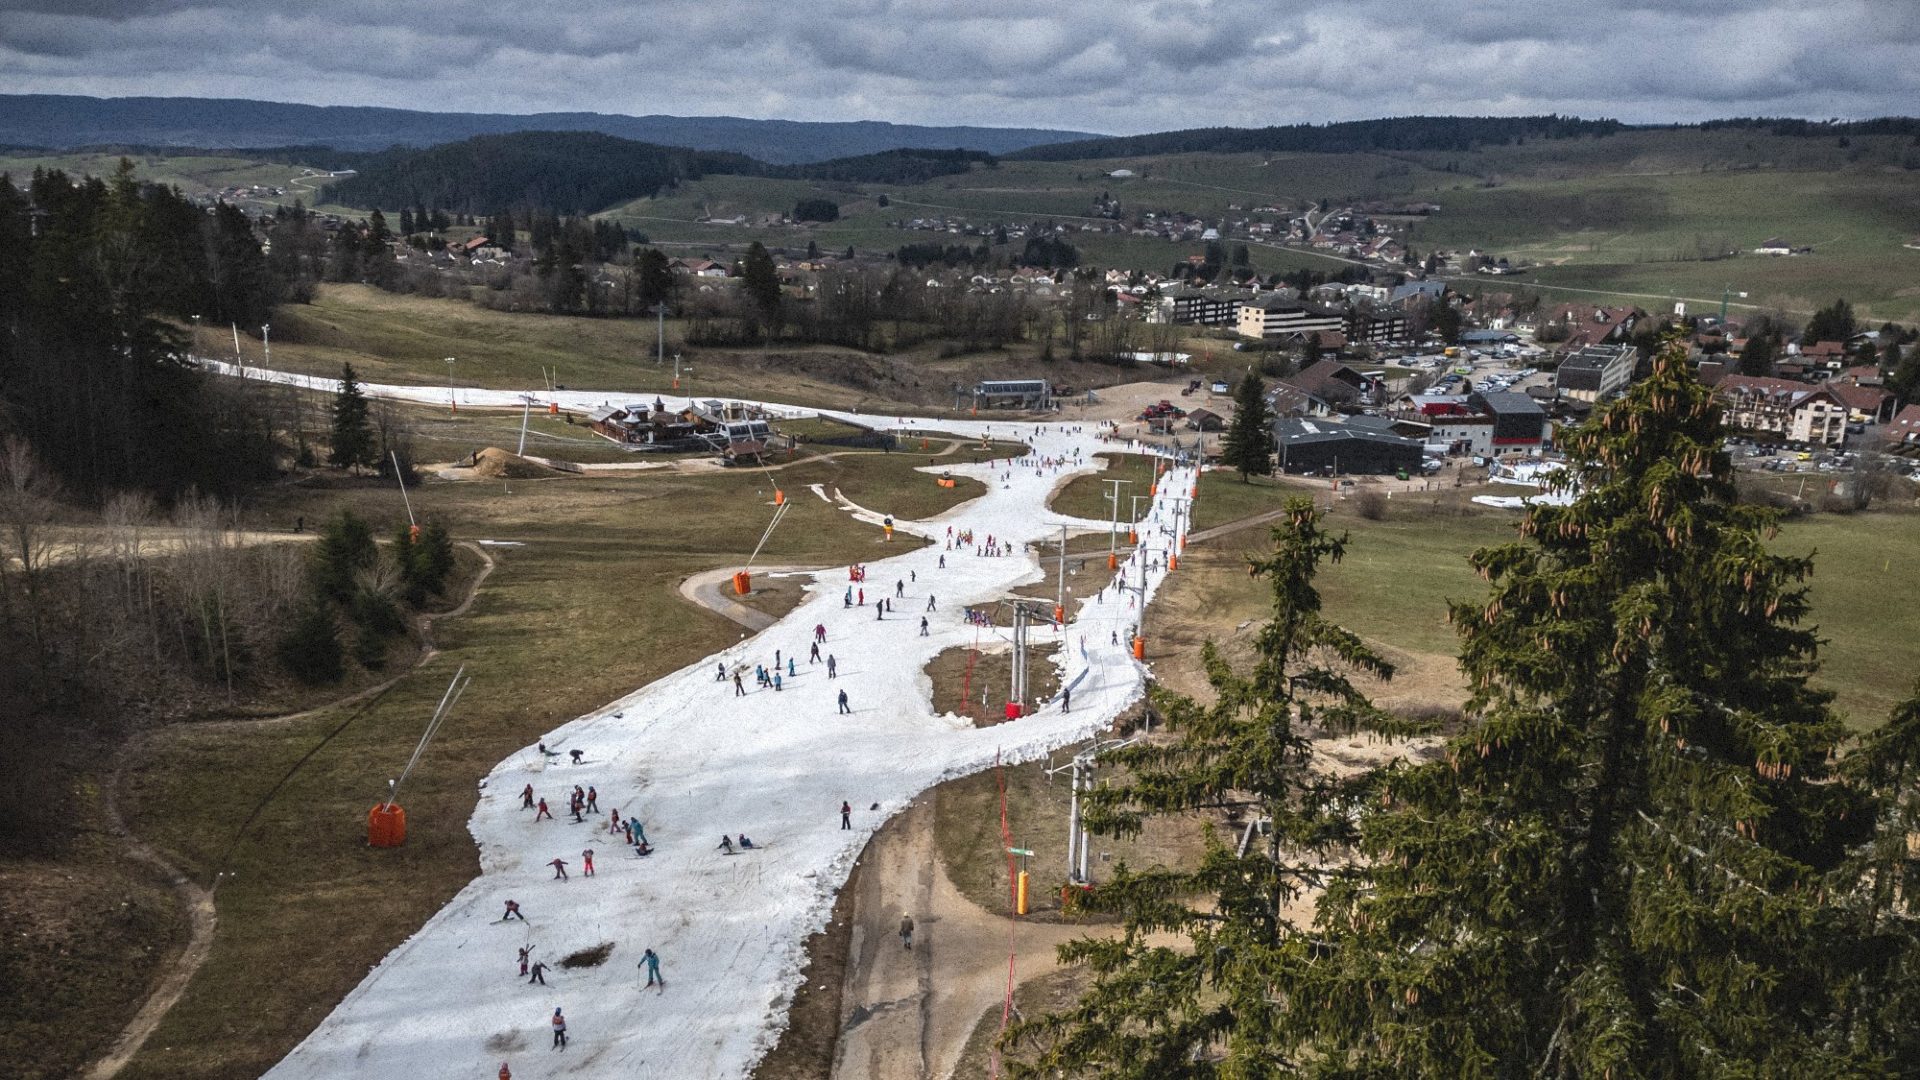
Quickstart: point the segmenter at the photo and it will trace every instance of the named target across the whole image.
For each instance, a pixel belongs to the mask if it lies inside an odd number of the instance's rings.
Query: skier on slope
[[[551,1020],[553,1035],[553,1049],[564,1049],[567,1043],[567,1025],[561,1008],[556,1007]]]
[[[647,987],[658,986],[663,992],[665,983],[659,971],[659,958],[651,948],[646,948],[639,965],[647,970]]]
[[[839,714],[844,715],[851,713],[847,692],[843,688],[838,695],[838,702]]]
[[[564,859],[557,858],[546,864],[552,866],[555,870],[555,874],[552,880],[570,880],[566,872],[566,863]]]

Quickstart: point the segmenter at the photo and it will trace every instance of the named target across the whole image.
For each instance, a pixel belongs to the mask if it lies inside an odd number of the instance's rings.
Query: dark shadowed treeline
[[[244,215],[230,206],[196,207],[170,188],[135,182],[126,163],[115,178],[74,180],[60,171],[36,172],[24,190],[0,176],[0,427],[25,438],[70,494],[91,502],[114,490],[141,490],[168,500],[191,489],[222,496],[274,472],[272,433],[241,395],[193,369],[187,361],[185,335],[165,320],[256,326],[265,321],[283,289]]]

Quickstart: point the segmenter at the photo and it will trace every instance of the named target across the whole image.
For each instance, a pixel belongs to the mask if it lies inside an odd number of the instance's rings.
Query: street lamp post
[[[457,415],[457,400],[455,396],[454,381],[454,366],[456,361],[456,357],[448,357],[444,359],[448,367],[450,415]]]

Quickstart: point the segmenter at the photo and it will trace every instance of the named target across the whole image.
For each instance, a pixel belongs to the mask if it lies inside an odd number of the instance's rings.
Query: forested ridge
[[[489,215],[504,211],[585,214],[669,190],[681,182],[715,174],[845,182],[913,184],[994,162],[992,156],[981,151],[901,149],[807,164],[773,165],[741,155],[655,145],[590,132],[526,132],[478,137],[421,150],[397,148],[359,160],[358,173],[329,187],[328,198],[351,207],[392,210],[415,206],[466,214]]]

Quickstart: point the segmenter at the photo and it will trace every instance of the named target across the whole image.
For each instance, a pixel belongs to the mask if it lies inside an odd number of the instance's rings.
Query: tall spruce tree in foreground
[[[1809,687],[1817,639],[1804,620],[1810,560],[1768,550],[1773,513],[1737,504],[1719,416],[1678,347],[1659,353],[1652,375],[1570,437],[1574,502],[1529,510],[1518,542],[1477,551],[1471,564],[1493,584],[1486,600],[1453,604],[1473,718],[1440,761],[1379,774],[1362,827],[1365,876],[1334,881],[1321,903],[1315,941],[1284,964],[1274,992],[1289,1003],[1278,1041],[1310,1049],[1313,1075],[1493,1077],[1872,1076],[1897,1068],[1892,1015],[1911,1011],[1912,931],[1903,891],[1878,923],[1856,913],[1872,879],[1876,832],[1900,828],[1889,784],[1847,783],[1830,762],[1845,733],[1825,694]],[[1913,767],[1912,745],[1882,753]]]
[[[1240,473],[1244,482],[1249,482],[1252,475],[1272,475],[1273,435],[1271,428],[1272,417],[1266,402],[1264,381],[1251,368],[1235,390],[1235,412],[1223,440],[1222,459]]]
[[[1008,1042],[1037,1047],[1037,1059],[1014,1067],[1011,1075],[1163,1078],[1277,1075],[1302,1063],[1275,1034],[1288,1004],[1274,992],[1276,977],[1303,939],[1289,920],[1289,907],[1336,872],[1353,835],[1353,786],[1314,767],[1311,737],[1319,731],[1405,733],[1407,728],[1376,710],[1346,677],[1350,670],[1390,677],[1392,667],[1354,635],[1325,619],[1312,579],[1321,563],[1340,560],[1347,540],[1325,534],[1309,500],[1293,499],[1269,554],[1249,559],[1250,575],[1268,580],[1273,614],[1254,639],[1255,659],[1238,671],[1208,642],[1202,656],[1216,700],[1209,706],[1157,689],[1152,694],[1178,740],[1137,743],[1103,759],[1124,769],[1126,779],[1083,795],[1088,827],[1102,834],[1139,833],[1147,816],[1221,812],[1273,823],[1270,831],[1245,845],[1208,829],[1202,862],[1192,871],[1120,868],[1085,903],[1124,918],[1118,938],[1083,939],[1061,948],[1062,959],[1090,967],[1095,982],[1078,1005],[1066,1013],[1020,1025]],[[1165,931],[1187,940],[1180,948],[1148,944],[1147,936]]]
[[[377,464],[376,444],[369,417],[369,407],[351,364],[343,364],[340,389],[333,404],[332,431],[329,461],[333,466],[350,469]]]

